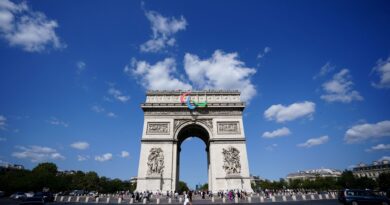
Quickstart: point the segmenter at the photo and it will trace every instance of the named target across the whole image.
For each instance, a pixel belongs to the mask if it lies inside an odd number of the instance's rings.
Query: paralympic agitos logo
[[[192,110],[196,108],[197,107],[205,107],[207,106],[207,102],[206,101],[202,102],[198,102],[191,100],[190,96],[189,96],[191,92],[187,92],[183,93],[180,97],[180,102],[182,103],[186,103],[187,107]]]

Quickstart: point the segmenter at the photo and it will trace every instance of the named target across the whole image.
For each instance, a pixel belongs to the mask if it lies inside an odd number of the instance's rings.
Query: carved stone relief
[[[169,122],[149,122],[148,121],[147,126],[146,134],[169,134]]]
[[[148,163],[147,161],[148,169],[148,175],[162,175],[164,167],[164,159],[163,150],[160,148],[151,148],[150,153],[148,157]]]
[[[224,157],[224,161],[223,168],[225,171],[227,175],[236,175],[241,173],[241,166],[240,161],[239,150],[231,146],[229,146],[226,150],[224,147],[222,153]]]
[[[217,124],[218,130],[218,134],[240,134],[240,130],[239,123],[238,121],[233,121],[231,122],[218,122]]]
[[[174,124],[174,130],[176,131],[178,128],[179,127],[183,124],[189,122],[199,122],[207,126],[210,130],[212,133],[213,127],[212,119],[200,119],[196,120],[182,119],[175,119]]]

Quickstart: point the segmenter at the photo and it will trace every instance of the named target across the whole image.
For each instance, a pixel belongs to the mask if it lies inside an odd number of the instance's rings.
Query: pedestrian
[[[185,192],[184,193],[184,204],[182,205],[191,205],[190,201],[189,200],[188,194]]]
[[[189,202],[193,203],[192,202],[192,196],[193,192],[190,190],[188,194]]]

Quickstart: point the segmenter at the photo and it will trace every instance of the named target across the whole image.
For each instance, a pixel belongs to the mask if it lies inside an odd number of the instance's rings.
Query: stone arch
[[[192,136],[186,136],[187,133],[182,133],[189,131],[189,132],[193,131],[194,134],[201,134],[202,136],[195,136],[198,137],[203,141],[205,142],[206,146],[207,146],[212,135],[212,132],[209,127],[204,124],[205,123],[194,121],[189,121],[184,123],[183,123],[176,128],[174,136],[174,140],[175,140],[180,144],[186,139]],[[184,139],[180,139],[180,135],[182,135],[182,134],[186,135]],[[204,135],[207,135],[207,139],[206,136],[202,137]]]
[[[234,189],[239,189],[251,192],[249,168],[246,150],[246,142],[242,122],[242,113],[245,108],[245,103],[240,100],[240,91],[215,90],[195,91],[191,91],[191,99],[200,102],[206,100],[208,103],[206,107],[200,107],[190,111],[187,106],[180,101],[183,91],[178,90],[176,91],[148,91],[146,95],[146,101],[140,105],[144,113],[144,125],[142,134],[139,165],[137,179],[137,191],[157,190],[165,192],[176,190],[178,181],[178,166],[180,154],[180,147],[183,141],[189,137],[196,136],[205,142],[207,155],[208,167],[208,174],[209,190],[215,193],[219,191]],[[158,163],[148,158],[150,151],[154,148],[162,150],[161,154],[164,158],[160,157]],[[239,151],[239,155],[230,155],[222,151],[232,145]],[[158,176],[154,173],[156,169],[152,165],[162,168]],[[151,165],[152,166],[153,174],[147,173]],[[231,168],[231,173],[227,173],[226,170]],[[239,172],[233,169],[238,167]],[[223,163],[228,159],[229,163]]]
[[[176,154],[177,152],[176,169],[176,187],[178,187],[178,185],[180,177],[180,159],[181,145],[187,138],[192,137],[196,137],[200,139],[205,143],[206,147],[205,152],[206,150],[207,158],[207,165],[208,179],[209,189],[212,185],[211,186],[210,173],[210,154],[209,150],[210,140],[212,133],[210,129],[204,124],[199,122],[193,121],[188,121],[179,126],[176,130],[174,137],[177,143],[177,147]]]

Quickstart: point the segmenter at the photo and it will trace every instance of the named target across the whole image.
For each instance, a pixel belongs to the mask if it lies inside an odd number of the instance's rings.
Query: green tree
[[[288,187],[291,189],[300,189],[302,188],[303,180],[299,179],[293,179],[289,181],[289,183]]]
[[[83,182],[85,190],[94,191],[98,190],[99,186],[99,177],[97,173],[95,172],[87,172],[84,176]]]
[[[55,191],[58,189],[57,184],[58,186],[56,174],[57,174],[57,167],[54,163],[50,163],[46,162],[48,163],[41,163],[36,166],[32,171],[33,178],[32,176],[33,189],[36,191],[40,191],[44,188],[48,188],[53,191]]]
[[[389,172],[387,173],[381,173],[378,178],[377,180],[379,189],[383,191],[386,191],[390,189],[390,174]]]
[[[353,188],[368,189],[374,189],[378,186],[377,185],[376,181],[370,178],[366,177],[359,177],[361,178],[357,178],[355,181]]]
[[[177,190],[179,194],[181,194],[185,191],[188,192],[189,190],[189,189],[186,183],[182,181],[179,181],[178,186],[178,190]]]
[[[352,172],[352,171],[345,170],[341,175],[341,176],[338,180],[337,184],[341,187],[344,188],[354,188],[355,184],[356,184],[356,180]]]
[[[32,171],[36,173],[43,173],[41,172],[47,173],[52,175],[56,175],[58,171],[57,165],[53,163],[47,162],[43,163],[41,163],[36,166]]]
[[[72,175],[71,185],[69,190],[73,190],[75,189],[80,190],[84,190],[85,188],[86,187],[84,177],[85,179],[85,173],[81,171],[77,171],[76,173]]]
[[[206,183],[202,185],[198,188],[201,190],[208,190],[208,183]]]

